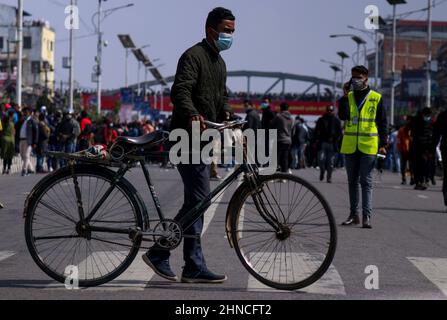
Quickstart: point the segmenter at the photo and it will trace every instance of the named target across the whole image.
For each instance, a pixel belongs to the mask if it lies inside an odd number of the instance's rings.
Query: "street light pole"
[[[97,29],[98,34],[97,55],[97,71],[96,69],[97,77],[97,111],[98,115],[100,115],[102,107],[102,52],[102,33],[101,29],[102,11],[102,1],[104,0],[98,0],[98,19],[97,24],[98,22]]]
[[[22,78],[23,60],[22,62],[23,56],[23,0],[18,0],[18,13],[17,24],[18,34],[17,45],[18,49],[17,64],[17,70],[16,93],[16,102],[20,107],[22,103]]]
[[[392,43],[393,41],[392,48],[392,69],[391,90],[391,120],[390,118],[391,125],[394,125],[394,120],[395,98],[395,75],[396,69],[395,71],[396,65],[396,6],[394,3],[393,8],[393,38]]]
[[[71,15],[70,35],[70,39],[69,50],[70,50],[69,57],[69,62],[70,66],[69,73],[69,112],[72,113],[74,112],[74,17],[73,12],[72,10]],[[74,8],[77,4],[77,0],[71,0],[71,7],[73,11],[75,9]]]
[[[432,0],[428,0],[428,51],[427,72],[427,101],[426,103],[428,108],[431,108],[431,73],[432,51]]]
[[[407,0],[387,0],[389,4],[393,6],[393,29],[392,52],[392,68],[391,91],[391,115],[390,124],[394,126],[395,92],[395,85],[396,63],[396,41],[397,27],[396,6],[399,4],[405,4]]]

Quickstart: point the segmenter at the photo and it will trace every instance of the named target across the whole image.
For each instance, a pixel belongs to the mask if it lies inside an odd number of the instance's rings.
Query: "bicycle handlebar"
[[[234,121],[220,124],[221,123],[216,123],[209,121],[204,121],[204,124],[210,129],[215,129],[221,131],[222,131],[226,129],[233,129],[239,127],[241,127],[247,123],[247,121],[237,120],[238,121]]]

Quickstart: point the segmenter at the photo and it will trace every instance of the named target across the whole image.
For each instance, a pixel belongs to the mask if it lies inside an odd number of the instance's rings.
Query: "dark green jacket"
[[[205,39],[185,52],[180,59],[174,84],[171,93],[171,98],[174,108],[171,129],[188,129],[190,125],[190,120],[192,116],[200,115],[209,121],[216,122],[223,121],[223,112],[232,110],[228,104],[228,97],[226,85],[227,75],[226,64],[220,55],[212,49]]]

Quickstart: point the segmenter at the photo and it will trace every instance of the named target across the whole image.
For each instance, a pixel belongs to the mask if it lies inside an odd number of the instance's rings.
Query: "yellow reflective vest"
[[[345,125],[345,132],[341,149],[341,153],[349,155],[354,153],[358,150],[363,153],[369,155],[377,155],[379,148],[379,140],[378,129],[376,123],[376,119],[377,109],[382,97],[379,93],[371,90],[363,102],[361,106],[357,106],[353,92],[350,92],[348,96],[350,112],[350,116]]]

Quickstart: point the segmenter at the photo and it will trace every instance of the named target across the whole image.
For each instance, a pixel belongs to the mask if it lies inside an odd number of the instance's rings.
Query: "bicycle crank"
[[[176,221],[172,220],[164,220],[157,225],[153,230],[154,236],[154,242],[161,248],[168,250],[173,250],[177,248],[181,244],[183,237],[183,229]]]

